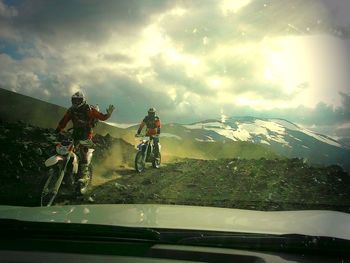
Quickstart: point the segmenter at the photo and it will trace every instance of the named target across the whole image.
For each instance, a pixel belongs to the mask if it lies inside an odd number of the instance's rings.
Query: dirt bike
[[[92,169],[91,164],[92,154],[94,150],[91,147],[95,146],[91,140],[86,140],[75,142],[71,137],[71,133],[67,133],[70,135],[56,144],[56,154],[52,156],[45,161],[45,166],[48,167],[48,174],[43,181],[43,186],[41,194],[41,206],[51,206],[55,199],[62,185],[66,186],[70,192],[78,196],[84,195],[87,191],[92,179]],[[79,180],[81,176],[80,166],[79,163],[80,147],[87,147],[88,149],[87,158],[88,172],[85,180]]]
[[[158,143],[159,149],[157,156],[156,157],[154,151],[155,147],[153,141],[154,137],[152,136],[147,136],[140,135],[135,137],[143,137],[141,141],[137,146],[137,151],[138,149],[135,159],[135,168],[137,172],[141,173],[145,168],[145,166],[147,162],[152,163],[153,168],[159,168],[161,163],[161,147],[160,143]]]

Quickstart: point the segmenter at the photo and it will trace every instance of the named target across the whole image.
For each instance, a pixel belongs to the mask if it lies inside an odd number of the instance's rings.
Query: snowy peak
[[[350,149],[339,142],[327,136],[310,131],[284,119],[269,119],[249,117],[232,117],[223,122],[216,120],[210,120],[182,126],[189,137],[193,140],[204,142],[219,142],[224,143],[228,140],[235,141],[243,141],[257,144],[261,144],[271,149],[280,155],[292,158],[303,158],[314,164],[321,165],[331,165],[336,164],[340,165],[348,171],[350,171]]]
[[[341,148],[346,148],[338,142],[326,136],[312,132],[312,131],[302,128],[284,119],[266,119],[250,117],[240,117],[238,118],[230,118],[224,122],[212,120],[200,122],[189,125],[183,125],[186,129],[193,130],[199,130],[211,132],[223,138],[235,141],[247,141],[255,143],[261,143],[269,145],[274,144],[278,144],[285,147],[295,147],[295,144],[301,144],[302,147],[309,148],[309,146],[304,144],[309,144],[315,140],[321,143],[325,143],[329,145]],[[213,136],[209,136],[211,141]]]

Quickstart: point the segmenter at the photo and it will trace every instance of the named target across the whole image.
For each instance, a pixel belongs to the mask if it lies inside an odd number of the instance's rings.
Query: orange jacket
[[[145,125],[147,127],[146,131],[146,135],[149,136],[153,135],[160,134],[161,122],[158,116],[155,116],[154,119],[150,119],[147,115],[142,121],[139,127],[138,132],[139,134]]]
[[[84,121],[80,119],[75,117],[72,108],[68,109],[64,116],[63,117],[60,121],[56,129],[58,131],[62,131],[66,126],[69,121],[73,121],[73,129],[80,128],[86,128],[88,131],[87,137],[90,139],[92,138],[92,128],[91,124],[93,119],[103,120],[102,121],[106,120],[111,116],[108,114],[104,114],[98,111],[93,107],[88,106],[82,106],[87,108],[85,108],[81,110],[81,115],[82,113]]]

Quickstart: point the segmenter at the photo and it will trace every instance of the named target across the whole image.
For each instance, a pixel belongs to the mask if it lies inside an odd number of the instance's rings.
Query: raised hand
[[[107,113],[110,115],[111,115],[115,108],[114,105],[109,105],[108,109],[106,109]]]

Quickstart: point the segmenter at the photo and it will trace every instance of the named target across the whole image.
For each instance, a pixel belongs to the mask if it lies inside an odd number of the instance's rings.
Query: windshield
[[[259,211],[304,212],[311,210],[350,213],[350,132],[349,15],[350,5],[348,1],[333,0],[313,1],[196,0],[182,1],[20,1],[0,0],[0,154],[1,158],[0,206],[57,207],[117,205],[160,205],[236,209]]]

